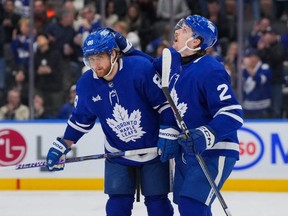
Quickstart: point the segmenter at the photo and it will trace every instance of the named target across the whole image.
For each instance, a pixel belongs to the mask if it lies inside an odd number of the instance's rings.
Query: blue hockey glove
[[[65,164],[66,154],[72,149],[68,148],[68,147],[64,140],[58,137],[57,138],[55,141],[54,140],[52,146],[49,150],[46,159],[47,163],[47,167],[49,171],[59,171],[64,169]],[[59,161],[63,162],[61,164],[57,164],[58,162]]]
[[[161,125],[160,127],[159,134],[159,138],[157,144],[157,149],[158,153],[160,156],[160,160],[163,162],[167,161],[172,158],[174,158],[176,154],[179,150],[179,145],[177,141],[179,134],[180,134],[179,131],[172,127],[165,126]]]
[[[111,31],[114,36],[116,42],[121,51],[125,54],[127,54],[131,53],[134,49],[134,48],[131,42],[124,37],[123,35],[116,31],[110,28],[106,28],[109,29]]]
[[[181,133],[178,140],[179,144],[183,147],[187,154],[193,155],[194,154],[200,154],[207,149],[208,149],[212,148],[215,143],[215,135],[213,131],[210,127],[206,126],[201,126],[201,127],[194,129],[189,130],[190,134],[191,135],[187,138],[185,134],[186,133]]]

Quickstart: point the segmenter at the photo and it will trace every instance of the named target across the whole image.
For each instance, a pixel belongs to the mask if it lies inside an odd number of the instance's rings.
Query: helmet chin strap
[[[191,48],[188,46],[188,42],[192,41],[192,40],[196,38],[192,37],[190,38],[186,41],[184,46],[179,50],[177,51],[180,53],[187,49],[191,51],[197,51],[201,49],[200,47],[195,48]]]
[[[118,58],[116,57],[114,62],[112,62],[112,57],[110,60],[111,66],[109,72],[104,76],[103,77],[103,78],[107,78],[112,72],[115,64],[116,63]]]

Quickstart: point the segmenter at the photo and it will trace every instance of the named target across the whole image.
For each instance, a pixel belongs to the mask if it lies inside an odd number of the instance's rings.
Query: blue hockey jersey
[[[270,109],[271,101],[271,70],[268,64],[263,64],[261,61],[255,66],[254,71],[255,72],[254,76],[251,76],[246,69],[243,72],[243,109],[249,111],[254,111],[256,112]]]
[[[75,109],[68,122],[64,136],[64,138],[76,142],[93,127],[97,118],[99,119],[104,133],[106,137],[105,146],[105,152],[111,152],[122,151],[142,148],[155,147],[158,139],[159,123],[159,112],[169,107],[166,102],[165,96],[162,92],[160,84],[160,79],[151,62],[145,58],[138,56],[130,56],[119,59],[119,64],[118,71],[113,80],[109,82],[102,78],[98,78],[92,70],[85,72],[79,80],[76,87],[77,94],[75,102]],[[143,163],[157,158],[157,153],[125,158],[126,157],[113,159],[124,164],[134,165]]]
[[[204,151],[202,155],[221,155],[239,158],[239,147],[237,135],[237,130],[242,126],[243,122],[242,118],[243,114],[242,108],[235,96],[231,87],[231,80],[229,74],[225,71],[224,66],[212,57],[208,55],[204,55],[194,59],[186,64],[182,64],[181,71],[171,70],[169,90],[173,100],[175,103],[184,121],[189,129],[193,129],[202,126],[207,125],[211,127],[216,134],[216,139],[215,144],[211,149]]]

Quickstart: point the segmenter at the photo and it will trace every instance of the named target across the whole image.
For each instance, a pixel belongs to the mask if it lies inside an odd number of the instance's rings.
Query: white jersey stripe
[[[242,110],[242,106],[240,105],[233,105],[225,107],[224,107],[219,110],[218,111],[213,117],[214,119],[217,115],[221,114],[221,113],[226,111],[239,109]]]
[[[149,153],[142,155],[128,156],[124,156],[121,158],[125,158],[125,159],[137,162],[146,162],[152,160],[158,156],[157,152],[153,153]],[[118,149],[113,147],[108,143],[107,139],[105,139],[104,144],[106,150],[110,152],[117,152],[122,151]]]
[[[73,123],[72,121],[68,120],[67,124],[76,130],[83,133],[87,133],[91,130],[86,130]]]
[[[232,113],[226,112],[221,112],[223,113],[219,113],[222,114],[227,115],[231,117],[236,120],[242,124],[243,124],[243,119],[237,115],[236,115]]]
[[[239,144],[231,142],[217,142],[211,149],[207,149],[207,151],[214,150],[232,150],[240,152],[239,151]]]
[[[221,180],[223,173],[224,166],[225,162],[225,158],[224,156],[220,156],[218,162],[218,173],[215,179],[215,183],[217,187],[218,186]],[[208,207],[209,206],[212,198],[214,194],[214,192],[212,188],[211,189],[205,203]]]

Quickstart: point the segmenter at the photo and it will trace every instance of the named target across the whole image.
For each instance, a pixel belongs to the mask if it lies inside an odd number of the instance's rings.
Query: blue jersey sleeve
[[[208,106],[211,114],[213,118],[208,125],[215,131],[216,135],[216,141],[223,140],[242,126],[243,122],[243,113],[241,105],[238,102],[230,84],[230,79],[228,73],[224,70],[215,70],[210,72],[213,73],[213,79],[211,79],[212,75],[207,72],[207,77],[204,77],[202,87],[204,89],[204,93],[207,99]]]
[[[66,129],[64,135],[64,139],[72,140],[75,143],[85,134],[89,132],[93,127],[97,118],[89,109],[86,105],[87,99],[87,95],[84,93],[89,91],[90,90],[86,88],[86,86],[88,79],[85,79],[85,76],[90,75],[87,71],[84,77],[84,74],[82,77],[77,83],[76,91],[77,93],[74,105],[75,105],[75,108],[69,120],[68,120]]]

